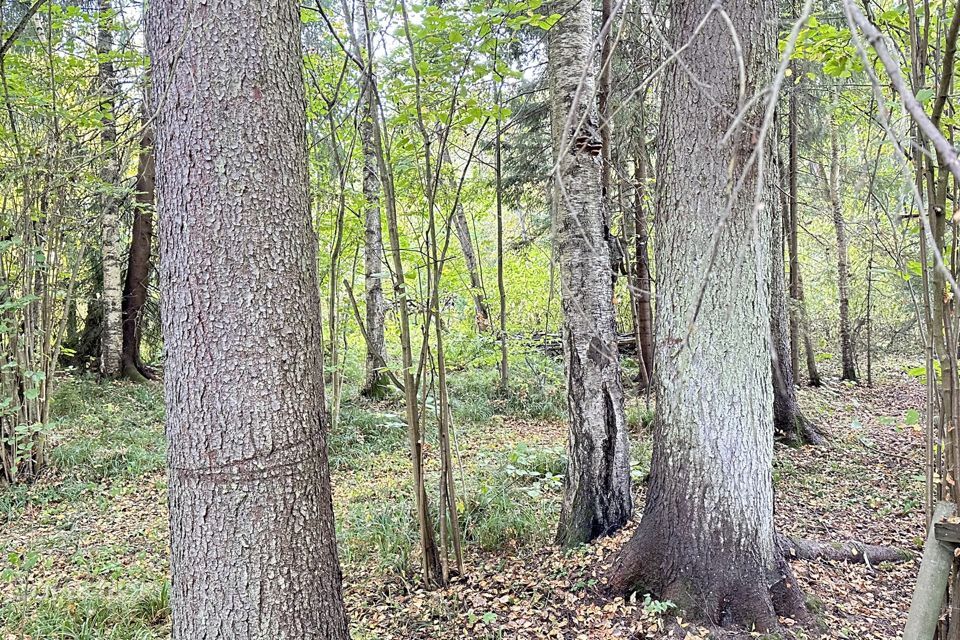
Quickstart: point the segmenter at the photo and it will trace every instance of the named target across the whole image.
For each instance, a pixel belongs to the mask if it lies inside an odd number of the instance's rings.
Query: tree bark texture
[[[816,359],[816,352],[814,348],[806,312],[802,276],[799,272],[798,267],[797,284],[798,295],[797,300],[799,304],[798,311],[801,333],[803,337],[806,366],[808,374],[808,385],[814,387],[819,387],[823,384],[820,376]]]
[[[122,335],[123,339],[122,370],[124,376],[136,381],[156,377],[141,361],[140,350],[143,312],[148,298],[148,288],[151,269],[151,261],[155,196],[155,167],[153,133],[149,127],[142,132],[134,205],[131,243],[129,251],[127,269],[122,302]]]
[[[628,439],[623,406],[624,401],[615,328],[609,230],[606,226],[601,181],[601,143],[594,99],[596,62],[594,58],[591,4],[577,0],[558,0],[552,9],[564,17],[548,33],[548,49],[554,153],[559,168],[554,175],[555,237],[560,266],[569,430],[568,439],[568,461],[558,538],[560,544],[575,545],[618,530],[628,519],[632,511]]]
[[[627,543],[614,564],[609,586],[618,591],[642,590],[675,602],[686,614],[717,624],[738,624],[762,630],[777,627],[777,613],[802,614],[802,601],[774,534],[772,470],[773,438],[769,281],[774,174],[772,132],[768,130],[761,149],[757,146],[767,100],[742,112],[743,121],[731,131],[733,120],[745,100],[769,86],[777,58],[777,4],[772,0],[735,0],[723,4],[731,25],[714,8],[696,37],[694,28],[712,8],[711,0],[694,0],[669,6],[670,40],[675,49],[690,41],[679,62],[664,71],[659,145],[654,251],[658,272],[655,361],[658,404],[650,481],[644,515],[633,538]],[[739,33],[745,77],[738,73],[739,50],[729,32]],[[758,185],[758,164],[763,167],[763,183]]]
[[[114,110],[117,90],[115,69],[111,57],[113,47],[113,9],[111,0],[99,0],[97,37],[98,77],[102,115],[100,138],[103,161],[101,172],[101,244],[103,288],[102,293],[102,304],[103,312],[100,339],[100,373],[107,378],[117,378],[122,372],[121,362],[123,349],[122,326],[122,283],[119,240],[119,200],[115,193],[120,170],[117,149],[117,134]]]
[[[209,640],[225,638],[347,639],[348,633],[342,598],[324,433],[325,422],[316,242],[309,209],[299,4],[288,0],[220,0],[203,4],[185,0],[157,0],[148,7],[147,39],[154,70],[154,104],[158,105],[156,146],[163,327],[167,356],[165,374],[169,476],[173,639]]]

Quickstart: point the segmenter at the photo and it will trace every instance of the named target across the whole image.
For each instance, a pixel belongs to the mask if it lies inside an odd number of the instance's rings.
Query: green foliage
[[[136,385],[119,383],[100,385],[92,376],[63,377],[52,402],[50,469],[48,473],[56,475],[57,482],[19,487],[0,492],[0,519],[12,517],[27,504],[46,504],[75,499],[113,481],[127,479],[162,471],[165,465],[165,445],[162,425],[164,412],[162,388],[155,384]]]
[[[330,463],[332,467],[345,467],[358,464],[361,459],[403,450],[407,442],[407,429],[405,418],[399,414],[372,412],[352,403],[345,403],[341,410],[340,421],[335,431],[328,434],[327,441]]]
[[[459,496],[461,503],[458,507],[463,532],[467,541],[475,542],[483,550],[493,550],[508,544],[518,545],[537,541],[544,542],[552,538],[559,507],[559,499],[562,488],[562,473],[567,462],[561,451],[555,448],[535,449],[525,445],[519,445],[506,454],[506,459],[490,459],[480,468],[474,485],[467,488],[466,495]]]
[[[566,397],[561,363],[537,354],[512,359],[512,373],[507,392],[503,393],[499,388],[498,371],[494,368],[472,368],[461,372],[451,379],[451,404],[456,420],[474,424],[486,423],[498,415],[529,419],[561,419],[566,413]]]
[[[407,576],[413,573],[412,559],[418,544],[418,528],[407,492],[401,495],[379,496],[370,500],[352,501],[344,514],[337,518],[337,531],[338,545],[341,561],[349,565],[363,562],[375,566],[378,570],[391,574]]]

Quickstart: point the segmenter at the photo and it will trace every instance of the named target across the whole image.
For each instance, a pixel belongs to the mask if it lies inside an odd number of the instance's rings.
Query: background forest
[[[658,234],[681,175],[694,193],[706,183],[696,169],[664,168],[663,149],[694,151],[698,129],[683,124],[697,104],[672,70],[716,64],[673,40],[681,11],[666,0],[605,0],[580,12],[576,0],[309,1],[300,5],[310,214],[317,244],[326,440],[345,604],[353,638],[512,638],[705,637],[723,624],[665,592],[633,588],[611,595],[605,586],[620,579],[611,564],[636,530],[655,459],[661,342],[658,287],[711,291],[708,274],[739,255],[723,242],[696,244],[698,270],[659,263]],[[960,16],[956,2],[817,2],[773,4],[782,63],[770,58],[771,94],[766,192],[771,261],[768,350],[763,350],[777,430],[772,467],[777,543],[786,546],[810,619],[773,618],[784,637],[893,638],[902,633],[929,523],[939,499],[955,500],[953,465],[960,460],[954,298],[958,183],[949,152],[956,124],[952,78]],[[159,115],[153,79],[169,72],[151,66],[140,0],[0,0],[0,634],[0,638],[143,639],[171,637],[167,453],[163,380],[169,373],[161,316],[161,292],[177,275],[160,277],[155,184],[188,183],[200,163],[229,178],[235,170],[200,142],[183,147],[181,168],[156,176],[154,134]],[[601,526],[579,522],[570,477],[599,463],[577,438],[612,374],[623,383],[617,435],[601,446],[623,461],[620,521]],[[574,303],[591,304],[591,274],[605,274],[613,292],[601,291],[619,358],[572,374],[569,355],[596,317],[572,321]],[[751,323],[733,314],[710,329],[730,336],[729,368],[757,350]],[[598,159],[593,188],[555,155],[566,144]],[[578,236],[562,214],[590,199],[595,187],[593,224]],[[725,33],[723,3],[695,3],[707,16],[694,32]],[[228,262],[239,273],[261,269],[240,236]],[[226,114],[242,107],[212,89],[202,99]],[[752,378],[715,380],[705,368],[705,386],[753,387]],[[256,353],[276,352],[278,343],[266,339],[245,346]],[[261,292],[248,290],[237,298],[255,305]],[[284,188],[265,172],[262,189]],[[747,243],[750,225],[732,231]],[[200,271],[218,266],[196,256]]]

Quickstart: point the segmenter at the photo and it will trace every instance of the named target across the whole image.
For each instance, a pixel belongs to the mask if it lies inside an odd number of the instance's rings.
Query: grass
[[[16,638],[24,637],[48,640],[150,640],[169,636],[169,585],[165,582],[132,586],[115,595],[91,595],[81,591],[49,595],[24,602],[13,602],[0,606],[0,622],[7,633],[17,633]]]
[[[162,389],[157,384],[101,383],[89,376],[63,377],[53,401],[49,467],[36,484],[0,490],[0,522],[13,529],[0,545],[0,637],[87,640],[150,640],[169,637],[169,590],[166,584],[166,495]],[[514,365],[515,380],[506,393],[499,392],[495,370],[464,369],[451,374],[451,396],[458,436],[458,512],[467,553],[546,542],[552,537],[559,508],[565,459],[563,447],[525,441],[507,419],[554,420],[563,416],[565,398],[558,365],[532,356]],[[339,550],[348,575],[414,576],[418,530],[411,505],[406,427],[399,399],[375,405],[345,398],[338,427],[327,436],[334,487]],[[428,469],[427,478],[432,504],[436,506],[437,469]],[[488,447],[491,442],[505,443],[506,447]]]

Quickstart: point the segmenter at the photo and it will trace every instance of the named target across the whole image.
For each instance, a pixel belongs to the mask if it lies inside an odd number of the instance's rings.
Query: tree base
[[[825,436],[817,429],[815,425],[798,411],[793,417],[792,422],[787,429],[776,429],[775,434],[777,440],[792,447],[798,447],[804,445],[820,446],[826,444],[827,440]]]
[[[686,546],[667,541],[656,526],[645,526],[642,520],[640,527],[615,560],[607,587],[612,593],[623,594],[634,592],[650,593],[658,599],[673,602],[684,614],[685,619],[699,620],[711,626],[769,632],[779,628],[778,616],[788,617],[804,622],[808,617],[804,600],[785,555],[776,542],[775,566],[769,567],[736,561],[717,546],[705,553],[691,549],[678,555],[676,551]]]
[[[384,400],[390,393],[392,383],[390,379],[387,375],[377,374],[366,380],[364,385],[360,392],[360,396],[372,400]]]

